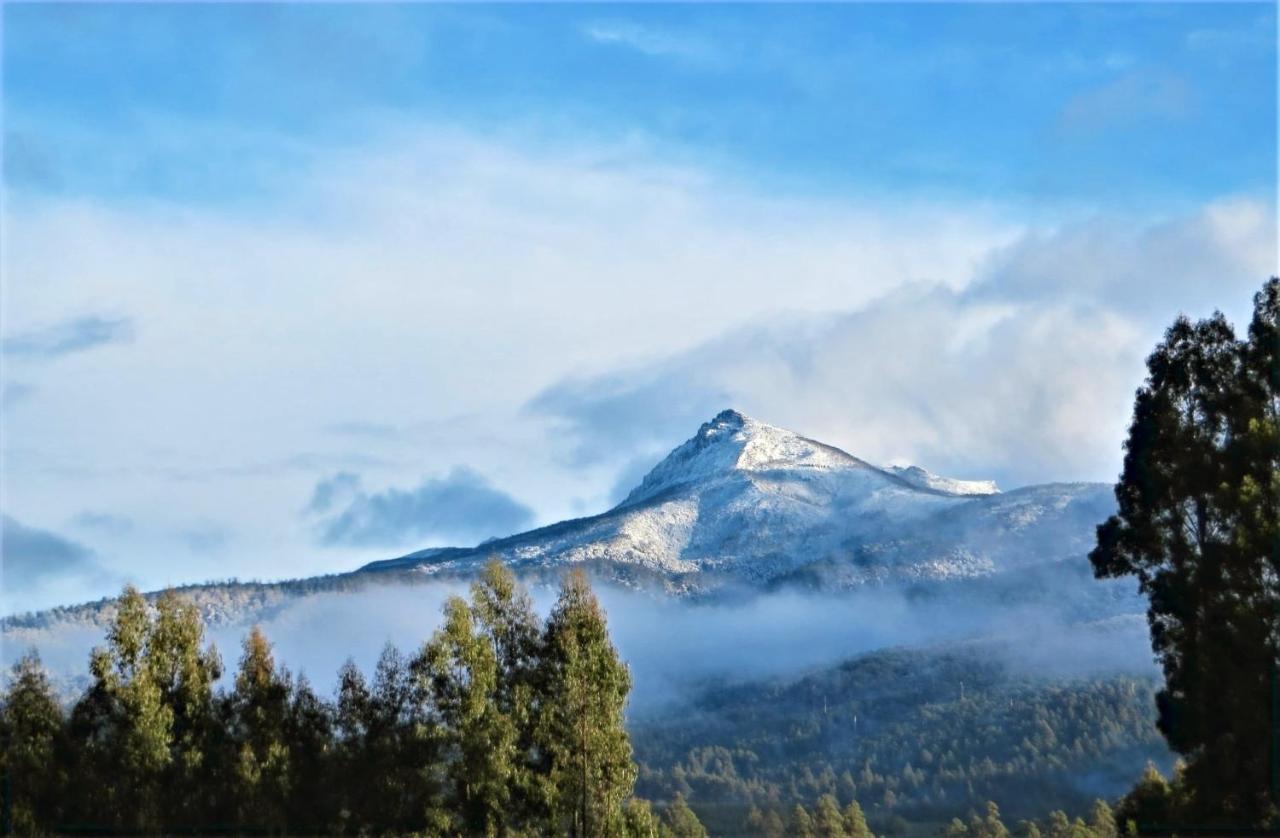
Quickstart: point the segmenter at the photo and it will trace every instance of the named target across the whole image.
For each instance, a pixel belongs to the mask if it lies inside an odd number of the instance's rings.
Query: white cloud
[[[1190,216],[1147,225],[1099,220],[1026,237],[990,253],[971,285],[959,291],[937,286],[907,287],[843,315],[741,330],[628,372],[563,381],[536,397],[529,407],[557,419],[571,456],[605,459],[623,469],[638,448],[655,456],[677,433],[673,418],[688,427],[687,407],[709,415],[709,399],[837,445],[875,462],[913,462],[963,478],[995,478],[1005,486],[1052,480],[1110,480],[1118,470],[1133,391],[1144,375],[1142,361],[1165,327],[1180,312],[1206,317],[1218,303],[1242,323],[1252,294],[1275,268],[1275,227],[1272,213],[1263,205],[1239,200],[1214,204]]]
[[[1258,200],[1237,197],[1213,202],[1195,212],[1146,224],[1112,218],[1101,218],[1023,237],[1007,247],[997,248],[984,261],[972,292],[976,297],[1033,303],[1045,300],[1087,301],[1147,322],[1166,325],[1180,312],[1206,317],[1215,307],[1245,317],[1253,293],[1277,265],[1276,219],[1273,210]]]
[[[540,523],[595,509],[608,500],[618,469],[691,433],[708,405],[730,396],[762,418],[846,445],[865,456],[900,455],[977,470],[1044,467],[1043,478],[1091,474],[1116,449],[1118,429],[1095,418],[1120,413],[1134,384],[1132,361],[1146,348],[1129,315],[1099,302],[1091,273],[1115,242],[1104,237],[1074,248],[1050,236],[1066,273],[1044,277],[1078,275],[1094,301],[1045,296],[1009,277],[995,300],[961,293],[997,265],[1035,265],[1029,225],[985,204],[846,202],[759,192],[635,141],[558,150],[401,125],[375,145],[312,151],[307,166],[268,202],[194,208],[161,203],[13,196],[5,203],[5,326],[15,334],[86,311],[116,311],[138,325],[135,340],[106,352],[75,353],[23,380],[32,395],[6,417],[6,511],[29,520],[66,520],[85,508],[108,508],[139,523],[98,548],[145,586],[231,575],[277,577],[344,569],[385,555],[368,547],[316,551],[297,512],[322,476],[354,467],[374,485],[400,485],[466,465],[532,505]],[[578,401],[608,376],[619,395],[635,389],[638,374],[674,399],[640,398],[635,419],[654,423],[638,435],[619,420],[617,460],[575,448],[592,441],[569,424],[549,423],[564,440],[547,442],[548,417],[569,420],[570,407],[522,413],[529,400],[566,380],[584,382]],[[234,548],[219,554],[192,550],[177,564],[156,517],[181,522],[215,521],[235,532]],[[1179,260],[1235,236],[1246,268],[1264,251],[1248,203],[1217,207],[1219,232],[1177,251]],[[1126,245],[1131,276],[1150,240],[1138,237]],[[381,433],[334,433],[334,428],[392,429]]]
[[[960,294],[938,287],[900,292],[818,328],[771,335],[748,329],[636,372],[632,387],[614,377],[597,387],[588,379],[569,389],[557,388],[535,401],[561,422],[573,451],[595,451],[620,468],[636,449],[611,443],[626,439],[630,422],[649,432],[666,431],[669,439],[649,446],[653,457],[683,433],[670,420],[686,402],[680,393],[720,393],[719,406],[736,406],[755,416],[836,445],[873,462],[912,462],[962,478],[994,478],[1007,486],[1054,479],[1107,479],[1114,469],[1130,394],[1138,379],[1144,345],[1134,324],[1101,308],[1063,305],[1011,306],[967,302]]]

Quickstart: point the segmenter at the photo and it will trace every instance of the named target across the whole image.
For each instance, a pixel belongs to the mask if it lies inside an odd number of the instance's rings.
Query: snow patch
[[[986,480],[960,480],[937,475],[917,466],[887,466],[884,470],[915,486],[956,495],[990,495],[999,493],[1000,489],[994,481]]]

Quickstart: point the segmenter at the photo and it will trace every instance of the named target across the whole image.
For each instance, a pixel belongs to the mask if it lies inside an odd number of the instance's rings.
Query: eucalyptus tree
[[[62,797],[68,780],[61,762],[64,718],[52,685],[36,653],[32,651],[13,664],[7,689],[0,701],[0,786],[6,795],[5,820],[0,826],[6,834],[39,834],[59,823],[62,816]]]
[[[540,662],[539,689],[535,742],[541,762],[539,775],[552,831],[573,836],[617,835],[623,831],[623,805],[631,795],[637,772],[624,722],[624,710],[632,679],[610,641],[605,616],[583,572],[577,569],[565,576],[556,602],[545,625]]]
[[[1254,829],[1277,825],[1280,800],[1280,730],[1273,713],[1280,700],[1280,308],[1280,280],[1272,278],[1256,297],[1248,338],[1240,341],[1221,313],[1197,323],[1179,317],[1147,360],[1148,377],[1137,393],[1122,475],[1115,488],[1119,512],[1098,528],[1097,545],[1090,557],[1099,577],[1135,576],[1149,603],[1148,616],[1153,648],[1163,667],[1166,684],[1157,696],[1158,726],[1173,749],[1186,757],[1184,811],[1158,827],[1189,820],[1197,825]]]

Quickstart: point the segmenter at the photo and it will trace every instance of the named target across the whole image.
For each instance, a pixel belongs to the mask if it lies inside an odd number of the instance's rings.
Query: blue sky
[[[513,7],[379,6],[10,6],[6,11],[5,90],[8,129],[38,148],[45,165],[16,166],[15,186],[80,193],[204,200],[262,195],[277,168],[287,171],[307,149],[360,143],[389,119],[424,119],[540,143],[633,137],[738,175],[798,190],[900,195],[903,190],[1019,201],[1149,206],[1153,201],[1202,201],[1227,191],[1265,190],[1274,179],[1274,5],[951,5],[845,6],[517,6]]]
[[[872,458],[1015,485],[1055,479],[1111,479],[1140,359],[1174,313],[1245,312],[1250,294],[1276,266],[1276,14],[1274,4],[661,6],[4,5],[4,510],[29,569],[3,596],[8,611],[103,593],[127,578],[149,586],[231,575],[270,578],[344,569],[366,560],[602,509],[702,420],[729,404]]]

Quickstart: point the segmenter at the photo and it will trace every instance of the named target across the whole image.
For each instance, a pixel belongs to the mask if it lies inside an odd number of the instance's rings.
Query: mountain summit
[[[675,487],[723,477],[732,472],[754,472],[762,474],[784,470],[832,471],[858,469],[880,471],[916,488],[951,495],[984,495],[997,493],[999,489],[993,481],[964,481],[935,475],[917,466],[878,468],[839,449],[756,420],[729,408],[702,425],[694,436],[674,450],[650,472],[619,506],[624,507],[655,497]]]
[[[656,496],[674,487],[721,477],[732,471],[764,472],[773,469],[827,469],[847,467],[867,467],[865,463],[838,449],[812,441],[792,432],[757,421],[729,408],[701,426],[693,437],[675,449],[651,471],[619,506],[627,506]]]
[[[1095,524],[1112,510],[1108,487],[1095,484],[1053,484],[1000,493],[993,482],[945,479],[916,467],[877,467],[839,449],[756,420],[734,410],[724,410],[658,463],[619,505],[599,515],[564,522],[485,543],[474,548],[435,548],[366,566],[365,570],[410,569],[429,574],[463,573],[493,556],[522,572],[538,573],[569,565],[587,565],[616,580],[637,583],[643,576],[656,577],[677,590],[701,590],[731,581],[774,584],[788,579],[842,587],[884,582],[984,576],[1087,552]]]

